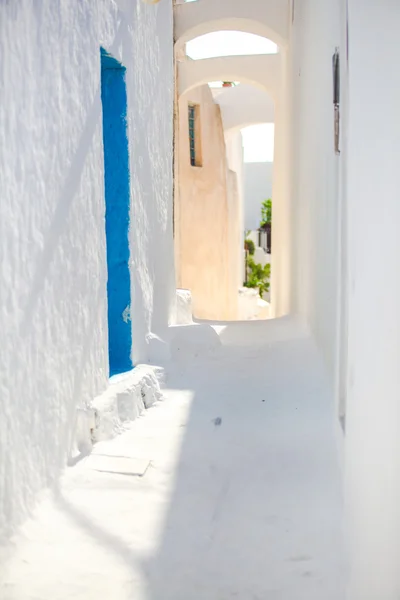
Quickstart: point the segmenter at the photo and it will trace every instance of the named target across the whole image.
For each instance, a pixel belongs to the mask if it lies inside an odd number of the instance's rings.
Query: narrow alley
[[[400,159],[400,0],[0,0],[0,600],[400,600],[400,235],[399,169]]]
[[[93,454],[67,469],[56,491],[45,493],[32,518],[24,524],[2,564],[0,596],[3,600],[87,600],[103,598],[124,600],[339,600],[344,597],[345,577],[342,546],[341,477],[335,438],[332,398],[313,342],[294,320],[284,318],[271,321],[238,323],[215,327],[221,341],[220,347],[191,359],[181,352],[182,358],[167,367],[164,398],[118,438],[95,445]],[[130,457],[131,474],[106,473],[101,461],[109,457]]]

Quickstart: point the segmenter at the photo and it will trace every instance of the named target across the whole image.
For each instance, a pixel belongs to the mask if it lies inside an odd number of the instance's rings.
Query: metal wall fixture
[[[340,59],[339,50],[337,47],[334,54],[332,58],[333,82],[333,93],[334,115],[334,145],[335,153],[339,155],[340,153],[340,149],[339,145],[340,139]]]

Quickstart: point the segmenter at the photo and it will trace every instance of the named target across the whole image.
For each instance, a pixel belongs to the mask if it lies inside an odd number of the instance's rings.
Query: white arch
[[[193,61],[188,59],[178,63],[178,72],[179,94],[181,95],[198,86],[206,84],[212,81],[238,81],[253,85],[267,92],[275,98],[279,92],[280,82],[280,53],[270,55],[252,55],[219,57]]]
[[[263,123],[274,123],[274,102],[269,94],[262,90],[247,84],[242,84],[235,87],[224,89],[219,93],[215,95],[215,102],[220,105],[221,113],[225,132],[241,129],[247,126]]]
[[[208,33],[224,30],[240,31],[262,36],[268,38],[279,46],[287,45],[288,35],[288,3],[283,0],[200,0],[196,2],[188,2],[175,5],[175,33],[176,47],[179,49],[190,40]]]

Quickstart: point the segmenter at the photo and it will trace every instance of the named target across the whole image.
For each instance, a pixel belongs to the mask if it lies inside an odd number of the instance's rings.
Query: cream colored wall
[[[289,2],[284,0],[252,0],[248,3],[241,0],[202,0],[197,2],[176,2],[174,17],[175,17],[175,37],[178,48],[195,37],[203,35],[213,31],[243,31],[268,38],[281,46],[285,45],[287,41],[289,20],[288,16]]]
[[[237,196],[237,215],[235,215],[236,222],[231,226],[235,228],[236,234],[234,235],[239,235],[239,240],[236,239],[231,251],[237,253],[235,265],[238,288],[242,287],[245,275],[243,251],[244,253],[244,155],[242,135],[240,130],[227,132],[225,128],[225,138],[227,161],[229,170],[234,172],[236,176]]]
[[[182,95],[195,88],[211,81],[239,81],[246,84],[251,84],[262,91],[266,91],[274,100],[278,98],[281,81],[281,53],[272,54],[219,56],[198,60],[184,59],[177,64],[179,73],[178,82],[179,93]]]
[[[241,225],[242,221],[241,200],[242,198],[239,187],[239,179],[236,172],[232,170],[228,170],[227,187],[227,206],[228,238],[228,279],[227,283],[228,289],[228,309],[227,313],[232,317],[227,316],[224,318],[238,318],[238,290],[243,284],[241,273],[241,262],[242,250],[244,243],[241,233],[242,229]]]
[[[215,104],[209,86],[201,86],[181,96],[178,102],[179,113],[176,122],[176,170],[178,177],[175,193],[175,220],[176,258],[178,278],[177,287],[189,289],[192,294],[194,315],[198,318],[209,319],[237,319],[239,258],[238,247],[240,243],[240,199],[237,187],[236,173],[228,170],[223,129],[219,106]],[[188,102],[200,105],[202,161],[202,167],[192,167],[190,162],[188,121]]]

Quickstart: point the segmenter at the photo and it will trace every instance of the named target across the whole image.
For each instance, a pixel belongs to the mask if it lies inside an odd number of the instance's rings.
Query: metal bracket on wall
[[[334,145],[335,153],[339,155],[340,153],[340,149],[339,145],[340,139],[340,59],[339,50],[337,47],[334,54],[332,58],[333,80],[333,93],[334,115]]]

